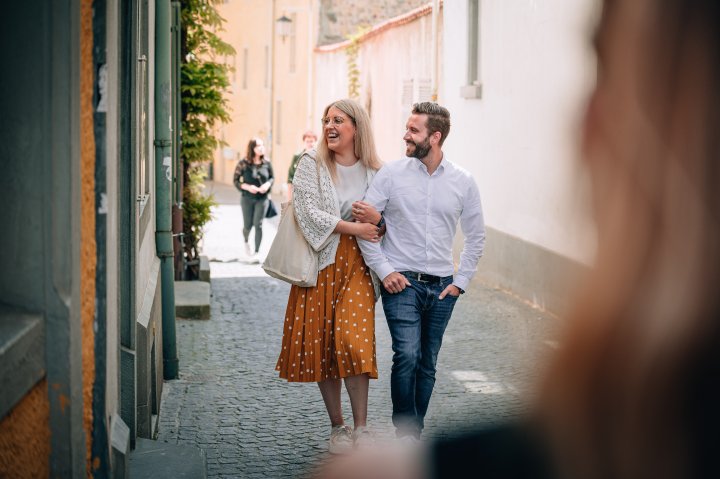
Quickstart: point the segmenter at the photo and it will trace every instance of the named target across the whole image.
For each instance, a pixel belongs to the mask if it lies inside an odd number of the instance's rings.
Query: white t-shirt
[[[336,189],[340,207],[341,218],[346,221],[352,221],[352,203],[356,201],[362,200],[365,195],[368,186],[366,168],[359,160],[353,166],[345,166],[336,164],[338,178],[337,179]]]

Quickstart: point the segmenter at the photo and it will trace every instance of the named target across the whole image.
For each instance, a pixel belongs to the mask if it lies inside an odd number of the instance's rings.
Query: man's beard
[[[424,159],[429,153],[431,149],[431,146],[429,142],[429,137],[425,137],[427,138],[421,143],[411,142],[415,147],[413,151],[408,156],[416,158],[420,160]]]

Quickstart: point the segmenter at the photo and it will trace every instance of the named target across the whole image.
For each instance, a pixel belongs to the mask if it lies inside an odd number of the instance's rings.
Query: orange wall
[[[93,34],[92,15],[92,0],[81,0],[81,66],[80,79],[81,183],[81,301],[83,384],[83,423],[86,439],[87,476],[92,477],[91,449],[92,445],[92,386],[95,375],[94,366],[94,337],[93,326],[94,316],[96,260],[94,180],[95,148],[93,129],[93,70],[92,47]],[[0,477],[24,478],[49,477],[50,437],[49,422],[50,418],[47,380],[43,379],[26,395],[0,423]]]
[[[47,391],[47,383],[44,378],[26,395],[0,423],[0,478],[36,478],[49,476],[50,435],[49,426],[49,401]]]
[[[93,466],[97,467],[100,461],[91,459],[93,414],[92,407],[92,387],[95,376],[94,339],[93,322],[94,318],[96,258],[95,223],[95,186],[94,182],[95,168],[95,146],[93,126],[93,83],[94,79],[92,49],[93,45],[92,0],[81,0],[81,46],[80,99],[81,163],[81,279],[80,283],[83,380],[83,423],[86,444],[87,476],[92,477]]]
[[[92,0],[81,0],[81,62],[80,82],[81,180],[81,313],[83,380],[83,423],[86,439],[87,476],[92,477],[92,465],[100,462],[91,460],[92,434],[92,387],[95,375],[94,364],[94,334],[93,329],[94,313],[96,260],[94,183],[95,147],[93,129],[93,69],[92,46],[93,35],[92,14]],[[0,423],[0,477],[24,478],[49,477],[50,436],[49,423],[50,418],[47,382],[44,378],[37,384],[30,391]]]

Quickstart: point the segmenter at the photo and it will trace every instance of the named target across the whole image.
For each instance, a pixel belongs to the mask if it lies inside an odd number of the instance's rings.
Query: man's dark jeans
[[[382,288],[383,307],[392,339],[392,347],[394,352],[391,376],[391,394],[393,406],[393,423],[397,429],[398,436],[412,435],[419,437],[424,427],[424,420],[434,386],[437,356],[441,346],[443,335],[458,297],[447,295],[441,301],[439,295],[452,281],[452,276],[445,277],[436,282],[424,282],[407,276],[410,283],[401,293],[392,294]]]

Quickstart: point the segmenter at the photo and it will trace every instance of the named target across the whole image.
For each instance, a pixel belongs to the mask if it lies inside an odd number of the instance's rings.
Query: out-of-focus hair
[[[363,107],[353,100],[349,99],[341,99],[330,104],[324,109],[323,118],[327,117],[330,108],[335,107],[347,115],[351,120],[356,129],[354,140],[354,154],[365,167],[370,169],[377,170],[382,166],[381,162],[377,154],[369,116]],[[328,148],[326,136],[322,133],[317,148],[318,159],[323,162],[328,168],[334,181],[337,178],[336,167],[334,159],[334,153]]]
[[[246,158],[245,156],[246,161],[252,163],[254,159],[255,155],[254,150],[260,140],[259,138],[255,137],[250,140],[248,144],[246,154]],[[260,156],[261,160],[265,160],[265,156],[264,153]]]
[[[599,478],[667,478],[720,477],[720,462],[716,456],[720,421],[720,138],[720,3],[715,0],[606,0],[596,40],[599,63],[597,86],[588,106],[583,149],[585,162],[591,173],[598,241],[595,265],[567,321],[568,327],[558,355],[547,377],[539,410],[557,446],[557,456],[568,477]]]

